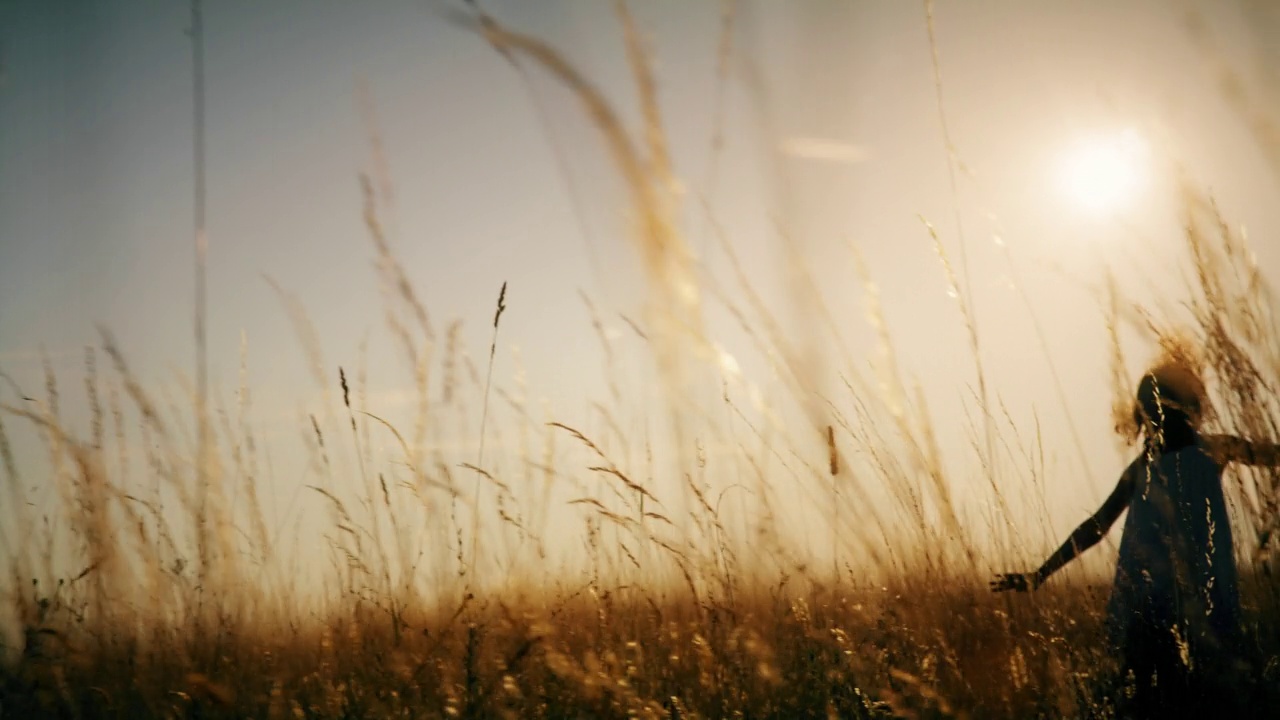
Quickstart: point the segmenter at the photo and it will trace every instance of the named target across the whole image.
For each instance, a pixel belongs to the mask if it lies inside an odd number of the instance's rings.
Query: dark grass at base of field
[[[151,634],[55,617],[43,627],[28,628],[19,660],[0,674],[2,717],[117,718],[179,717],[352,718],[360,717],[449,718],[701,717],[786,718],[970,717],[974,718],[1113,717],[1120,692],[1115,663],[1102,646],[1101,614],[1106,587],[1062,583],[1030,595],[995,595],[956,583],[907,583],[887,588],[819,587],[800,592],[784,586],[739,594],[733,603],[676,596],[656,598],[621,587],[593,589],[557,598],[469,598],[454,612],[416,618],[411,609],[393,617],[369,603],[355,602],[319,617],[251,626],[229,617]],[[1251,710],[1280,706],[1280,615],[1275,612],[1276,585],[1254,580],[1246,585],[1250,602]]]

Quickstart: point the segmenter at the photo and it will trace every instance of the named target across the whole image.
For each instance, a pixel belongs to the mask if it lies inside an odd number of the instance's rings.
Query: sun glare
[[[1116,134],[1096,135],[1080,138],[1064,152],[1061,164],[1061,178],[1065,190],[1085,209],[1097,213],[1114,211],[1133,199],[1142,184],[1146,149],[1146,143],[1136,131],[1130,129]]]

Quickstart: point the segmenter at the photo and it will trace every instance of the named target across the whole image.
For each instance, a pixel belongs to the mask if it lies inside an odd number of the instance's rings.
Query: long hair
[[[1130,409],[1118,419],[1117,430],[1133,443],[1146,434],[1149,440],[1170,428],[1183,427],[1195,430],[1199,428],[1210,412],[1207,392],[1200,369],[1201,365],[1192,345],[1184,340],[1162,341],[1162,352],[1156,362],[1142,375]]]
[[[1203,383],[1195,372],[1185,366],[1168,364],[1155,367],[1145,373],[1139,385],[1133,411],[1133,421],[1141,428],[1161,429],[1180,422],[1196,428],[1202,419],[1205,402],[1205,391]]]

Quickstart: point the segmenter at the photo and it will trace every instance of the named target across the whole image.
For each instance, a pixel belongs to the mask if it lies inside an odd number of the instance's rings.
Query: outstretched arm
[[[1220,464],[1237,463],[1249,465],[1275,467],[1280,466],[1280,444],[1251,441],[1231,435],[1214,435],[1204,437],[1210,453]]]
[[[1055,553],[1049,557],[1039,569],[1029,574],[1007,574],[999,576],[991,584],[991,589],[996,592],[1011,590],[1023,592],[1036,589],[1052,575],[1080,554],[1098,543],[1128,506],[1133,492],[1133,473],[1136,463],[1124,473],[1113,491],[1098,511],[1079,526]]]

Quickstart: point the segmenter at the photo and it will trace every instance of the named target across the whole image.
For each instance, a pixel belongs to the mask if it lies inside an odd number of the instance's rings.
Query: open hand
[[[997,575],[989,584],[992,592],[1002,592],[1009,591],[1024,592],[1037,589],[1039,585],[1038,578],[1033,573],[1009,573]]]

